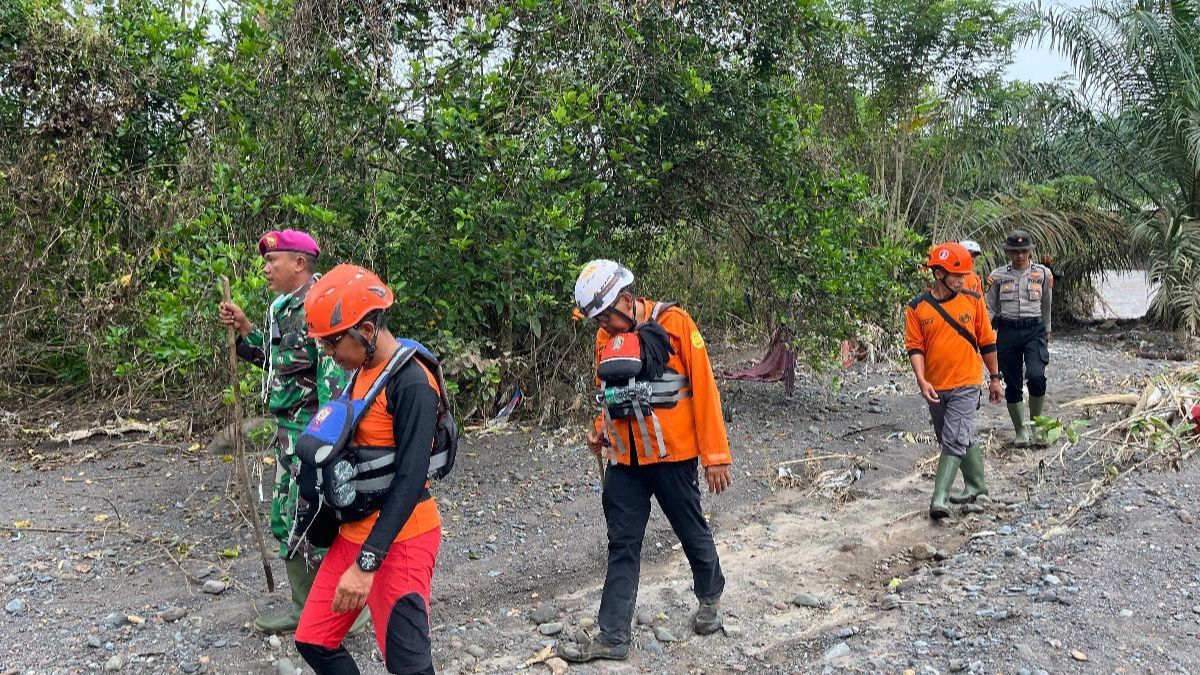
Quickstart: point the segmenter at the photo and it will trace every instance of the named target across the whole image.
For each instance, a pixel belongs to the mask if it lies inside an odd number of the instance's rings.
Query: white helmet
[[[634,275],[628,269],[616,262],[604,259],[597,259],[588,263],[579,275],[576,281],[574,291],[575,302],[583,314],[588,318],[594,318],[614,304],[622,290],[634,282]]]
[[[982,254],[981,246],[973,240],[964,240],[959,243],[967,250],[967,251],[974,255]]]

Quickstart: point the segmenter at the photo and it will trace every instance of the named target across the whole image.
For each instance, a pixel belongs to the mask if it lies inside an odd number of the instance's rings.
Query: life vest
[[[666,366],[666,355],[661,355],[661,371],[657,376],[647,374],[647,342],[652,336],[643,336],[636,328],[630,332],[614,335],[598,356],[597,376],[601,383],[596,399],[601,408],[606,432],[610,440],[610,462],[617,463],[614,451],[627,454],[616,431],[614,420],[625,420],[637,424],[642,440],[643,453],[648,457],[652,456],[651,428],[661,457],[668,456],[661,425],[653,410],[672,408],[680,401],[691,396],[690,385],[687,377]],[[672,307],[675,303],[656,303],[649,319],[656,322],[663,311]],[[667,337],[665,351],[672,351]]]
[[[439,391],[438,421],[430,458],[428,477],[435,480],[445,477],[453,468],[457,447],[457,428],[451,413],[440,363],[430,351],[415,341],[402,339],[399,348],[361,399],[350,398],[357,370],[339,397],[330,401],[317,412],[301,434],[297,443],[297,456],[313,471],[302,471],[301,492],[307,502],[331,507],[337,520],[343,523],[357,521],[378,510],[394,479],[397,448],[393,447],[356,446],[352,442],[358,423],[392,376],[413,358],[419,359],[435,376]]]

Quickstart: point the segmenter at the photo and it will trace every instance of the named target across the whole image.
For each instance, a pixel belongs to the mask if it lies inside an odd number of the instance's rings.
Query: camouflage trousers
[[[295,521],[298,499],[298,489],[299,459],[294,451],[302,429],[279,423],[273,445],[276,472],[271,501],[270,524],[271,533],[279,543],[279,554],[281,558],[286,557],[287,551],[287,542]],[[317,562],[324,557],[326,549],[318,549],[311,546],[303,539],[296,554],[303,555],[312,562]]]

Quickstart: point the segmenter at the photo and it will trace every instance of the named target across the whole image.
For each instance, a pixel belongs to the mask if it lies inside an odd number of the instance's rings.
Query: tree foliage
[[[908,262],[904,245],[863,250],[857,243],[877,226],[862,205],[868,183],[840,158],[818,126],[821,110],[800,96],[804,40],[824,27],[822,9],[807,2],[721,3],[686,8],[650,3],[526,0],[465,8],[411,3],[235,2],[219,13],[181,17],[178,4],[148,0],[102,3],[86,13],[44,0],[19,0],[2,10],[0,77],[4,175],[0,206],[14,245],[2,255],[14,274],[2,283],[13,302],[3,355],[21,387],[80,385],[133,395],[149,385],[210,391],[218,339],[211,315],[217,274],[234,275],[236,297],[258,315],[266,298],[251,246],[263,230],[291,226],[315,231],[328,259],[359,262],[378,270],[398,292],[393,326],[447,354],[462,403],[483,414],[517,383],[552,407],[578,405],[586,377],[575,369],[587,342],[569,318],[570,288],[582,261],[600,255],[626,260],[638,271],[645,294],[684,301],[707,326],[724,321],[732,311],[754,320],[744,301],[751,295],[758,318],[781,315],[801,327],[802,342],[817,361],[861,321],[878,321],[903,290],[892,271]]]

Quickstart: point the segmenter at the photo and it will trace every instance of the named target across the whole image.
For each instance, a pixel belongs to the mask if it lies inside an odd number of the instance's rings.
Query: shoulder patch
[[[699,331],[693,331],[690,338],[692,346],[696,349],[705,349],[705,344],[704,340]]]

